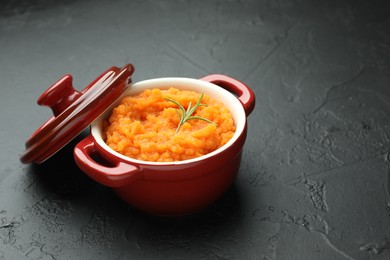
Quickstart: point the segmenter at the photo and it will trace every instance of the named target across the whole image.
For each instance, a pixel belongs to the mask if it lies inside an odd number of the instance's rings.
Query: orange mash
[[[199,106],[192,115],[209,119],[213,124],[202,120],[192,119],[185,122],[177,133],[176,130],[180,121],[180,111],[178,106],[165,98],[169,98],[178,102],[186,109],[191,101],[194,106],[202,94],[193,91],[181,90],[171,88],[166,90],[156,89],[149,89],[137,95],[125,97],[113,111],[109,119],[105,124],[106,143],[114,150],[129,157],[145,161],[162,162],[180,161],[204,155],[213,151],[224,145],[234,134],[235,128],[232,115],[224,105],[205,94],[200,102],[208,106]]]

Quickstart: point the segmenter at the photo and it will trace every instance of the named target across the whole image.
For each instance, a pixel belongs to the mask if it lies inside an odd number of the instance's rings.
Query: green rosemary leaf
[[[196,104],[192,107],[192,102],[190,102],[187,108],[187,110],[178,102],[174,100],[169,98],[164,98],[167,100],[177,105],[182,113],[180,113],[177,109],[176,112],[180,119],[178,126],[176,130],[176,134],[180,129],[181,127],[186,121],[191,120],[202,120],[212,124],[216,124],[215,123],[208,119],[203,117],[197,116],[192,116],[192,115],[196,110],[199,106],[207,106],[206,104],[202,104],[201,101],[204,95],[204,93],[202,93],[198,100]]]
[[[202,120],[207,122],[211,124],[214,124],[215,126],[216,123],[206,118],[198,116],[190,116],[186,118],[188,119],[187,120],[195,119],[198,120]]]

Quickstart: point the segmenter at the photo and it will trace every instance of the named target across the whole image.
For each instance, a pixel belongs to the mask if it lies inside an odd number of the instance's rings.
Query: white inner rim
[[[206,159],[224,150],[236,141],[243,131],[246,120],[246,115],[242,105],[238,99],[233,94],[222,88],[214,84],[200,80],[188,78],[178,78],[164,78],[152,79],[138,82],[128,87],[128,89],[96,120],[91,124],[91,133],[99,145],[118,157],[135,164],[164,165],[179,165]],[[200,93],[204,93],[221,102],[228,108],[232,115],[236,129],[236,131],[232,138],[223,146],[212,152],[202,156],[187,160],[171,162],[152,162],[139,160],[128,157],[117,152],[110,148],[105,142],[102,137],[103,126],[102,119],[109,117],[113,108],[117,106],[123,97],[128,96],[135,95],[147,89],[159,88],[160,89],[167,89],[173,87],[183,90],[191,90]]]

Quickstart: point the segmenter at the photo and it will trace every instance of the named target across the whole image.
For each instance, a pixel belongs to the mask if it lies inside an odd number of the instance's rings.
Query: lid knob
[[[38,104],[42,106],[47,106],[51,108],[53,112],[54,116],[57,116],[63,112],[67,108],[77,99],[82,95],[82,94],[73,88],[72,81],[73,80],[71,75],[67,74],[60,79],[42,94],[37,101]]]

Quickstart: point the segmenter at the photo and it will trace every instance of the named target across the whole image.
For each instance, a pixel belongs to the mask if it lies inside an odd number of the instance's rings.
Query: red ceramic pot
[[[145,212],[157,215],[182,215],[192,213],[201,210],[215,201],[225,193],[234,181],[239,169],[243,147],[245,142],[247,131],[247,118],[254,108],[255,102],[255,96],[251,89],[239,81],[223,75],[210,75],[199,80],[186,78],[163,78],[147,80],[136,83],[126,89],[120,98],[109,107],[107,111],[92,123],[90,135],[75,146],[74,153],[75,161],[80,168],[93,179],[102,184],[110,187],[127,203]],[[204,93],[221,102],[229,109],[233,117],[236,128],[234,136],[222,147],[206,155],[193,159],[175,162],[150,162],[133,159],[125,156],[111,149],[103,140],[103,119],[108,118],[112,110],[124,96],[135,95],[146,89],[158,88],[165,89],[172,87],[180,89],[192,90],[200,93]]]

